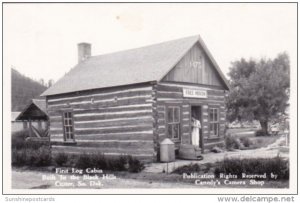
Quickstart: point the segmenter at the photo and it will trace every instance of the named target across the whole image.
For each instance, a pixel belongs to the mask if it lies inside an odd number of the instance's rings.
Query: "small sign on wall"
[[[207,98],[207,92],[206,90],[192,89],[187,89],[183,88],[183,97],[196,98]]]

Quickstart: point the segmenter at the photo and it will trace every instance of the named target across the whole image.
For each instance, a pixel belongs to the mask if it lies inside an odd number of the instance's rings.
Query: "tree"
[[[33,98],[38,98],[40,94],[44,92],[47,88],[36,81],[20,73],[16,70],[12,68],[11,71],[11,110],[14,111],[21,111],[30,103]]]
[[[40,79],[39,82],[41,85],[45,86],[45,84],[44,79]]]
[[[289,58],[286,53],[281,53],[274,59],[262,59],[258,61],[251,59],[247,61],[243,59],[233,62],[229,72],[231,91],[226,99],[227,117],[229,121],[240,120],[238,121],[248,120],[246,121],[258,120],[265,134],[268,134],[268,123],[272,120],[276,119],[281,115],[285,115],[286,107],[288,106],[290,82],[290,69]]]
[[[48,86],[48,88],[52,86],[54,82],[53,79],[49,79],[48,82],[47,88]]]

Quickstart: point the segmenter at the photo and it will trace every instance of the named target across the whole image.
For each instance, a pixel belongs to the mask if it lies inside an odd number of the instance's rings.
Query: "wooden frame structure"
[[[17,116],[16,120],[19,121],[28,122],[29,124],[29,137],[35,137],[40,138],[45,137],[49,137],[49,120],[46,109],[46,101],[42,99],[38,100],[39,99],[33,99],[31,103]],[[35,127],[32,123],[32,122],[37,122],[39,127]],[[46,123],[45,124],[44,130],[41,123],[42,122]]]
[[[53,153],[63,152],[68,153],[100,153],[110,156],[131,155],[144,160],[153,161],[159,160],[159,145],[164,138],[171,138],[168,132],[167,117],[167,110],[169,106],[180,107],[180,139],[172,139],[177,150],[182,145],[191,145],[191,106],[201,106],[201,122],[202,126],[201,147],[202,154],[208,151],[213,147],[224,143],[225,118],[225,93],[229,90],[229,86],[223,74],[199,36],[194,36],[159,44],[101,56],[89,56],[75,67],[63,78],[41,95],[46,97],[47,108],[50,124],[50,138]],[[209,137],[209,108],[213,106],[217,106],[220,120],[218,137]],[[65,140],[63,113],[67,110],[72,110],[72,125],[74,132],[73,142]],[[88,50],[87,55],[91,52]]]

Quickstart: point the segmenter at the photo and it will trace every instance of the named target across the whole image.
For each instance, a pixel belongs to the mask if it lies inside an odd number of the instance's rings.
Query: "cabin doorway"
[[[200,122],[201,129],[200,127],[199,129],[199,133],[198,137],[199,136],[197,140],[199,140],[199,146],[203,151],[203,144],[202,129],[203,124],[202,123],[202,110],[201,106],[191,106],[191,123],[192,125],[193,123],[194,118],[195,119]],[[192,138],[193,140],[193,127],[194,129],[193,125],[192,126],[191,124],[191,139],[191,143],[193,143]]]

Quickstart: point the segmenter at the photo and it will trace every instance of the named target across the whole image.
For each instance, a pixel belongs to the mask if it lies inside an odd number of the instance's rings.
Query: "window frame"
[[[209,137],[219,137],[220,135],[220,116],[219,112],[220,114],[219,108],[215,107],[209,107],[208,110],[209,127]],[[212,118],[213,118],[211,121],[211,110],[213,111],[212,116],[213,114]],[[217,133],[215,134],[216,133],[211,134],[213,133],[211,132],[215,132],[215,127],[216,125],[216,129]],[[211,130],[211,125],[213,125],[213,130]]]
[[[74,124],[73,110],[64,110],[62,113],[62,124],[64,137],[64,141],[67,142],[75,142]],[[68,128],[69,128],[69,130],[65,130]],[[66,114],[67,116],[67,117],[65,116]]]
[[[165,118],[166,128],[165,133],[166,131],[166,137],[172,139],[174,141],[180,142],[181,138],[181,127],[182,121],[181,123],[182,114],[181,116],[182,110],[181,112],[181,107],[177,105],[166,105],[166,109]],[[169,135],[169,126],[171,125],[175,126],[176,124],[178,127],[178,137],[174,137],[173,130],[174,127],[172,127],[172,133],[173,134]],[[171,122],[169,119],[169,110],[170,108],[174,110],[172,110],[173,118]],[[175,109],[178,109],[178,119],[176,122],[175,119]]]

